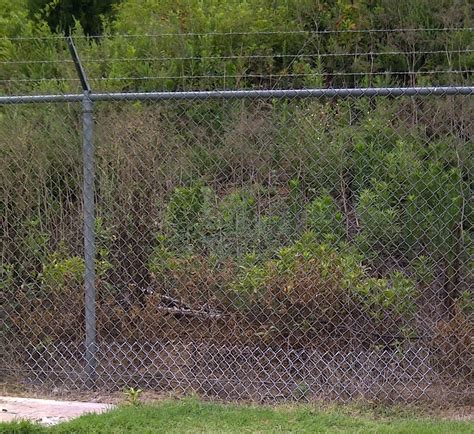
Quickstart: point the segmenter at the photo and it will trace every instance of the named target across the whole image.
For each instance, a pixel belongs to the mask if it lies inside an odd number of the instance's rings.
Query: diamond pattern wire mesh
[[[473,251],[472,162],[473,105],[471,96],[365,97],[347,98],[251,99],[121,102],[95,103],[96,220],[97,374],[91,383],[84,373],[84,303],[83,282],[81,117],[79,104],[4,107],[1,117],[3,225],[2,270],[3,341],[2,376],[28,385],[112,389],[135,386],[153,390],[196,391],[199,395],[223,399],[296,400],[365,398],[387,402],[429,400],[469,401],[472,378],[472,255]]]

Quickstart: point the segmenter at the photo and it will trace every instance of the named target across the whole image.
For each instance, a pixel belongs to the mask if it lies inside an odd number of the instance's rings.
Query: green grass
[[[194,399],[186,399],[181,401],[166,401],[155,405],[131,406],[123,406],[101,415],[86,415],[72,421],[49,428],[26,422],[0,424],[0,432],[5,433],[130,433],[229,432],[326,432],[351,433],[474,433],[474,425],[469,422],[428,419],[418,419],[411,415],[378,416],[374,413],[358,412],[351,414],[344,407],[325,410],[309,406],[279,407],[245,406],[204,403]]]

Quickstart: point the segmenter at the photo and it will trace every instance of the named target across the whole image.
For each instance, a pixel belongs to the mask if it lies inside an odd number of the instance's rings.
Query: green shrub
[[[79,286],[84,284],[85,262],[83,257],[71,254],[71,249],[67,247],[64,241],[61,241],[57,249],[48,255],[43,259],[41,271],[37,277],[47,298],[50,290],[57,292],[65,291],[69,292]],[[112,265],[109,261],[109,249],[102,243],[110,236],[110,232],[105,228],[101,218],[96,218],[96,240],[101,244],[97,250],[95,266],[96,278],[100,279],[103,278],[106,272],[111,269]]]
[[[176,252],[171,250],[167,245],[166,241],[167,241],[166,237],[162,235],[157,235],[156,238],[157,243],[156,243],[148,260],[148,268],[155,279],[162,274],[170,270],[174,270],[178,267],[180,255]]]
[[[308,229],[315,233],[320,241],[330,241],[334,242],[341,241],[344,236],[344,219],[342,214],[339,210],[333,198],[328,194],[324,194],[312,200],[306,207],[307,221],[307,225]]]
[[[48,257],[48,261],[43,265],[43,269],[41,275],[41,281],[45,288],[61,292],[64,288],[69,287],[71,288],[80,285],[83,281],[85,267],[83,258],[77,256],[65,257],[62,252],[54,252]]]
[[[102,79],[93,86],[106,86],[107,90],[142,90],[250,87],[262,86],[271,87],[327,86],[336,87],[376,86],[386,84],[387,77],[395,85],[438,84],[453,80],[453,74],[426,74],[431,70],[471,70],[473,65],[472,53],[454,52],[468,47],[471,37],[469,30],[470,9],[465,1],[463,5],[453,0],[442,2],[403,2],[403,15],[388,1],[381,1],[377,8],[360,3],[350,5],[345,2],[324,2],[253,0],[243,2],[224,0],[190,0],[186,2],[147,0],[122,0],[112,9],[113,0],[83,2],[67,0],[49,2],[50,6],[43,8],[47,0],[1,0],[0,5],[0,36],[51,36],[58,25],[60,30],[72,29],[75,36],[103,33],[102,38],[95,40],[75,38],[82,59],[104,59],[98,62],[86,62],[88,76]],[[15,90],[36,88],[46,91],[77,91],[77,83],[61,80],[77,78],[73,65],[38,63],[17,65],[3,65],[5,78],[59,78],[47,83],[8,83]],[[0,42],[0,56],[5,60],[57,60],[64,58],[65,46],[62,40],[50,38],[41,42],[17,44],[7,40]],[[394,38],[387,32],[372,33],[354,32],[314,35],[309,36],[304,30],[390,28],[444,28],[449,21],[451,27],[467,28],[447,33],[438,31],[402,32]],[[434,52],[410,58],[405,55],[357,56],[324,56],[328,53],[381,52],[412,51],[414,47],[421,52]],[[122,35],[157,34],[166,34],[157,39],[147,36],[130,38]],[[407,71],[413,69],[424,74],[397,75],[395,71]],[[147,80],[135,80],[136,77],[154,77]],[[120,62],[106,62],[105,59],[120,59]],[[292,33],[279,33],[275,30],[296,31]],[[444,53],[447,49],[455,51],[448,56]],[[466,80],[457,73],[456,80]],[[135,58],[148,59],[136,63]],[[301,59],[292,57],[296,53]]]
[[[257,241],[254,233],[257,217],[256,210],[257,204],[254,195],[248,190],[242,189],[230,193],[223,198],[219,203],[213,225],[214,241],[212,251],[216,254],[223,257],[239,257],[256,247]]]
[[[413,259],[411,264],[415,277],[417,281],[420,285],[429,286],[434,280],[434,267],[433,258],[421,255]]]
[[[78,0],[28,0],[28,7],[32,18],[44,19],[46,21],[53,32],[57,31],[66,33],[67,34],[75,27],[76,21],[79,21],[82,27],[88,35],[96,35],[101,34],[104,17],[104,15],[111,14],[113,10],[113,5],[119,2],[119,0],[83,1]]]
[[[447,256],[453,257],[460,253],[455,251],[455,246],[458,241],[458,235],[456,229],[460,223],[463,204],[463,199],[461,190],[463,181],[457,168],[445,170],[438,164],[428,163],[427,165],[416,170],[411,188],[407,197],[404,212],[405,216],[402,231],[404,241],[408,246],[408,254],[412,257],[421,251],[425,251],[436,258]]]
[[[415,175],[420,169],[422,162],[420,151],[422,147],[419,143],[413,140],[412,141],[398,140],[393,149],[384,155],[383,164],[383,171],[382,180],[386,182],[390,185],[390,190],[392,203],[397,202],[402,203],[410,193],[413,183]]]
[[[235,189],[219,199],[211,189],[204,187],[178,187],[172,194],[166,208],[163,225],[163,230],[156,234],[156,244],[150,258],[150,270],[155,273],[166,268],[174,268],[174,258],[184,257],[190,254],[203,254],[204,256],[217,258],[221,262],[231,258],[238,260],[253,251],[262,257],[272,256],[279,247],[287,242],[293,230],[288,215],[288,205],[279,196],[272,207],[261,214],[258,210],[259,202],[270,195],[276,195],[269,190],[259,187]]]
[[[280,201],[281,206],[280,213],[264,215],[260,216],[257,221],[254,233],[256,243],[255,246],[255,251],[259,253],[259,257],[264,258],[273,257],[278,250],[293,239],[297,237],[298,233],[292,224],[292,220],[285,215],[284,201]]]
[[[47,232],[43,230],[40,219],[37,218],[33,219],[27,220],[25,224],[26,228],[26,235],[24,239],[24,249],[23,251],[26,258],[32,261],[42,261],[45,257],[47,253],[47,247],[51,236]]]
[[[299,24],[291,20],[287,6],[283,4],[276,5],[266,0],[253,0],[245,3],[225,0],[202,1],[193,0],[180,4],[170,0],[158,1],[141,0],[137,2],[125,1],[118,6],[116,18],[110,27],[111,32],[139,34],[144,33],[155,34],[164,32],[168,34],[185,33],[212,33],[207,35],[190,36],[183,38],[179,35],[160,38],[159,44],[150,43],[150,38],[136,38],[133,43],[126,38],[112,40],[106,49],[115,52],[121,57],[177,57],[166,61],[134,62],[116,64],[105,74],[109,77],[146,76],[165,77],[161,79],[139,82],[131,82],[140,89],[165,88],[169,90],[183,88],[219,88],[233,86],[239,81],[239,76],[246,75],[249,70],[256,74],[267,74],[283,68],[287,62],[280,58],[271,58],[271,54],[276,51],[288,52],[301,38],[290,35],[255,35],[251,33],[271,28],[297,29]],[[219,58],[219,56],[233,56],[237,52],[246,55],[270,55],[264,62],[250,59]],[[232,36],[222,37],[221,32],[241,32]],[[191,77],[179,79],[180,75],[188,76],[193,75],[202,77],[195,79]],[[211,78],[225,75],[226,78]]]
[[[14,269],[12,265],[4,263],[0,264],[0,290],[2,294],[6,294],[10,292],[14,292]]]
[[[112,268],[112,264],[110,262],[110,252],[111,244],[116,240],[116,236],[114,234],[114,228],[112,225],[108,226],[103,217],[96,217],[95,222],[96,255],[96,265],[98,273],[100,277],[104,275],[108,270]]]
[[[296,104],[291,104],[285,101],[274,103],[275,107],[278,129],[274,139],[278,144],[280,164],[292,181],[297,180],[299,189],[310,197],[323,191],[339,192],[342,179],[349,165],[349,144],[348,137],[350,133],[347,124],[348,109],[341,102],[336,106],[329,103],[317,100],[306,100]]]
[[[248,309],[255,304],[278,311],[297,306],[299,310],[307,308],[320,321],[333,320],[348,313],[348,309],[357,309],[358,305],[374,319],[382,319],[382,313],[408,319],[414,311],[416,291],[414,283],[401,273],[395,272],[384,278],[373,278],[362,264],[363,257],[349,248],[339,251],[326,243],[320,243],[317,235],[312,232],[306,232],[297,242],[290,246],[280,249],[276,258],[259,263],[254,256],[248,257],[246,262],[241,265],[241,270],[231,289],[239,294]]]
[[[199,243],[203,235],[203,231],[207,222],[203,221],[207,213],[211,207],[213,192],[207,187],[199,185],[187,187],[179,187],[174,190],[166,207],[164,226],[165,235],[169,238],[170,247],[177,249],[187,249],[195,242]]]
[[[390,186],[386,183],[373,180],[373,189],[367,189],[362,191],[359,198],[357,206],[357,212],[361,229],[357,237],[357,243],[362,252],[368,256],[388,255],[397,250],[400,243],[400,212],[398,208],[392,205]]]
[[[415,311],[416,306],[415,301],[417,294],[415,283],[400,272],[393,272],[386,278],[369,278],[359,283],[354,287],[356,292],[361,298],[363,304],[372,317],[379,319],[387,317],[391,312],[404,318],[411,318]]]

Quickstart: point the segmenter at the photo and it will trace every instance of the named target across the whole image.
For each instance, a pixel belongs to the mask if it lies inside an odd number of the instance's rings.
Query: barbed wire
[[[91,58],[87,58],[81,59],[83,63],[107,63],[130,62],[177,61],[222,60],[259,59],[286,58],[315,58],[338,57],[352,57],[370,56],[375,57],[379,56],[402,55],[407,55],[444,54],[465,54],[474,52],[474,49],[460,49],[458,50],[425,50],[374,52],[324,53],[296,54],[276,54],[261,55],[257,54],[251,55],[234,55],[212,56],[167,56],[159,57],[103,58],[99,59]],[[16,60],[0,61],[0,64],[10,65],[35,64],[51,64],[74,63],[71,59],[57,59],[55,60]]]
[[[41,78],[27,78],[21,79],[23,78],[11,79],[0,79],[0,83],[6,83],[27,82],[44,82],[48,81],[53,82],[61,81],[68,82],[78,82],[81,80],[77,78],[63,78],[47,77],[43,77]]]
[[[299,73],[277,74],[254,74],[210,75],[190,75],[168,76],[155,76],[133,77],[113,77],[109,78],[105,77],[95,78],[90,79],[103,81],[112,80],[141,80],[164,79],[185,79],[222,78],[264,78],[297,77],[320,76],[350,76],[354,75],[359,76],[394,75],[430,74],[437,73],[472,73],[474,70],[468,70],[464,71],[460,70],[452,71],[446,70],[444,71],[423,71],[411,72],[405,71],[383,72],[357,72],[351,73],[347,72],[319,73]]]
[[[351,29],[329,30],[287,30],[271,31],[211,32],[156,33],[134,34],[120,34],[120,33],[108,35],[74,35],[74,39],[96,39],[119,38],[161,37],[178,36],[225,36],[268,35],[284,35],[299,34],[304,35],[313,34],[317,35],[336,34],[386,33],[441,32],[473,31],[474,27],[431,28],[407,28],[385,29]],[[39,40],[66,40],[69,36],[61,35],[53,35],[49,36],[16,36],[12,37],[2,36],[0,39],[16,41]]]
[[[97,59],[91,59],[87,58],[83,59],[83,62],[94,63],[106,62],[149,61],[196,60],[226,60],[251,59],[291,58],[335,57],[366,56],[399,55],[422,54],[446,54],[444,53],[454,54],[473,53],[474,49],[465,49],[463,50],[429,50],[425,51],[421,50],[417,51],[402,51],[380,52],[369,52],[329,53],[294,54],[254,55],[235,55],[211,56],[167,57],[147,57],[125,58]]]
[[[284,78],[327,77],[417,76],[424,75],[439,76],[443,74],[459,75],[472,74],[474,71],[460,62],[451,65],[454,69],[432,70],[423,71],[421,65],[417,71],[414,66],[406,65],[406,69],[396,71],[380,70],[373,64],[378,57],[403,56],[413,60],[418,56],[429,56],[444,55],[449,56],[466,54],[470,55],[474,50],[470,46],[454,48],[417,50],[411,49],[407,50],[320,52],[314,45],[311,53],[304,53],[314,38],[310,37],[293,53],[234,54],[218,55],[175,55],[120,57],[84,57],[80,60],[86,65],[96,64],[104,66],[117,64],[144,63],[150,64],[178,61],[199,62],[198,66],[208,62],[220,62],[223,70],[215,72],[190,74],[172,74],[166,75],[152,74],[137,76],[132,71],[124,72],[123,76],[107,77],[108,72],[102,72],[103,76],[94,76],[94,67],[89,72],[89,79],[94,82],[123,82],[127,81],[140,82],[166,80],[188,81],[202,79],[215,80],[217,85],[217,80],[237,80],[254,79],[271,81],[271,87],[277,86]],[[46,59],[19,59],[0,60],[0,65],[12,67],[5,78],[0,78],[0,83],[7,85],[17,83],[45,83],[80,82],[78,78],[69,78],[64,75],[71,75],[70,64],[74,64],[73,60],[68,58]],[[142,37],[149,38],[161,36],[209,36],[299,34],[315,35],[322,34],[369,33],[423,32],[434,31],[438,32],[461,31],[472,32],[473,26],[465,28],[432,28],[386,29],[312,30],[295,30],[244,32],[173,33],[131,35],[104,35],[105,39],[118,37],[135,38]],[[299,72],[292,69],[298,59],[312,61],[319,59],[343,59],[346,58],[365,58],[372,63],[368,71],[332,71],[323,64],[320,70]],[[65,70],[54,71],[58,77],[48,77],[32,78],[25,74],[16,74],[14,67],[23,65],[68,65]],[[246,63],[264,61],[270,59],[289,59],[273,73],[259,73],[253,68],[248,68]],[[67,37],[62,35],[55,35],[50,37],[0,37],[0,41],[5,40],[19,41],[57,39],[61,40]],[[241,61],[243,72],[226,74],[226,61]],[[74,38],[90,38],[80,35]]]
[[[0,61],[0,64],[9,65],[14,65],[33,64],[57,64],[70,63],[74,63],[73,60],[69,59],[59,59],[55,60],[16,60]]]
[[[325,72],[303,73],[271,74],[227,74],[187,75],[142,76],[138,77],[134,76],[129,77],[125,76],[121,77],[89,77],[89,81],[122,81],[133,80],[135,81],[181,79],[201,79],[210,78],[214,79],[249,78],[261,78],[265,79],[278,78],[308,77],[317,76],[325,77],[340,76],[379,76],[402,75],[419,75],[442,74],[469,74],[474,73],[474,69],[468,69],[464,70],[440,70],[418,71],[386,71],[348,72]],[[0,79],[0,83],[31,82],[49,81],[53,82],[60,81],[67,81],[76,82],[81,81],[77,78],[62,78],[46,77],[44,78],[8,79]]]

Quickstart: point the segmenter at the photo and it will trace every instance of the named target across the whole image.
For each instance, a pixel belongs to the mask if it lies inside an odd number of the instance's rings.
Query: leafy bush
[[[83,285],[85,269],[85,262],[83,257],[77,256],[71,256],[63,243],[61,243],[58,249],[47,256],[43,263],[41,272],[39,273],[38,278],[41,283],[44,297],[48,298],[51,291],[63,292],[66,290],[74,290]],[[101,279],[112,266],[108,259],[108,251],[103,247],[98,250],[95,267],[96,267],[96,277]]]
[[[292,178],[290,182],[298,181],[298,189],[306,193],[309,197],[326,191],[332,193],[340,193],[340,187],[342,179],[350,164],[349,148],[351,131],[347,127],[347,119],[348,113],[347,102],[341,100],[335,105],[322,101],[308,99],[296,105],[289,104],[286,100],[274,102],[278,129],[274,139],[278,145],[277,152],[279,168],[284,169],[284,173]]]
[[[199,242],[203,234],[205,222],[205,213],[210,209],[212,201],[212,192],[209,188],[198,185],[188,187],[179,187],[174,190],[167,205],[164,223],[164,230],[170,240],[170,245],[177,249],[188,249],[193,241]]]
[[[320,241],[332,241],[334,242],[341,241],[344,236],[343,215],[339,210],[333,198],[328,194],[324,194],[312,200],[306,207],[308,229],[315,233],[317,237]]]
[[[43,270],[41,274],[41,281],[45,288],[55,291],[61,291],[68,286],[72,288],[76,287],[82,283],[83,281],[85,267],[83,258],[77,256],[69,257],[63,257],[62,252],[55,252],[48,257],[48,262],[43,265]]]
[[[76,36],[103,34],[99,40],[76,39],[82,59],[124,59],[119,62],[88,62],[87,67],[89,77],[101,77],[100,85],[97,81],[95,87],[104,85],[109,90],[142,90],[247,87],[265,86],[270,87],[319,86],[342,87],[387,85],[387,80],[393,84],[442,84],[454,79],[452,73],[427,73],[438,70],[470,70],[473,66],[473,54],[461,52],[470,44],[470,9],[466,2],[451,0],[435,4],[426,0],[415,3],[406,1],[396,6],[405,11],[401,15],[389,0],[378,0],[376,8],[365,3],[327,2],[252,0],[244,2],[224,0],[191,0],[184,2],[149,0],[56,1],[36,0],[1,1],[1,36],[51,36],[56,31],[71,31]],[[50,77],[60,79],[46,83],[10,83],[5,85],[16,89],[36,87],[45,91],[70,91],[77,88],[75,83],[61,80],[77,78],[73,65],[39,63],[3,66],[5,78],[34,78]],[[49,39],[36,46],[29,43],[27,48],[6,40],[0,42],[0,52],[5,60],[46,60],[59,60],[66,49],[62,40]],[[309,41],[306,31],[330,29],[347,30],[362,30],[373,28],[467,28],[449,33],[430,30],[415,32],[402,32],[395,38],[388,32],[370,33],[354,32],[312,35]],[[423,54],[409,56],[402,54],[374,56],[324,56],[329,53],[411,52],[414,48]],[[123,35],[162,34],[157,44],[156,38],[123,36]],[[396,74],[414,69],[424,74]],[[148,80],[136,80],[135,77],[155,77]],[[443,52],[447,49],[454,50],[448,57]],[[455,74],[456,80],[466,80],[463,76]],[[148,59],[136,63],[135,58]],[[294,32],[279,34],[280,30]]]
[[[174,60],[118,64],[106,75],[110,77],[144,76],[164,76],[163,80],[158,80],[158,87],[170,89],[198,87],[214,87],[216,82],[221,88],[224,82],[222,78],[215,79],[211,77],[225,75],[225,86],[233,86],[238,82],[239,76],[246,75],[249,69],[256,74],[266,74],[283,67],[281,59],[270,57],[276,50],[286,52],[294,46],[295,37],[288,35],[255,35],[251,33],[271,28],[296,29],[298,24],[292,21],[284,4],[273,5],[267,0],[253,0],[245,3],[225,0],[202,1],[192,0],[180,5],[174,1],[158,1],[142,0],[138,2],[126,1],[118,6],[116,18],[109,28],[114,33],[144,33],[155,34],[164,32],[168,34],[189,33],[198,34],[187,36],[183,42],[182,37],[170,35],[160,39],[159,45],[151,44],[149,38],[137,38],[132,44],[125,38],[111,41],[111,46],[122,57],[179,57]],[[238,51],[243,55],[270,55],[264,63],[248,59],[220,59],[219,56],[233,56]],[[156,83],[145,82],[138,84],[140,88],[157,87]],[[222,32],[241,32],[229,37],[221,37]],[[216,34],[200,35],[209,31]],[[201,76],[197,80],[191,76]],[[183,75],[181,80],[175,77]]]
[[[98,336],[131,342],[192,338],[262,340],[304,335],[311,345],[337,340],[340,349],[349,335],[356,346],[375,335],[407,336],[424,322],[423,335],[434,328],[440,365],[446,372],[465,369],[471,343],[472,294],[473,206],[470,198],[473,149],[468,131],[472,115],[468,97],[455,97],[287,99],[137,102],[129,105],[96,104],[97,145],[97,300]],[[95,90],[165,90],[230,88],[341,87],[462,83],[470,74],[426,74],[430,70],[473,70],[473,53],[455,53],[471,45],[470,12],[468,1],[378,0],[375,8],[366,2],[295,0],[194,0],[188,1],[122,0],[113,19],[92,18],[91,24],[104,26],[102,38],[82,38],[92,30],[80,19],[72,33],[89,75]],[[44,350],[58,342],[83,341],[83,271],[81,232],[82,210],[82,176],[79,103],[8,106],[0,112],[1,202],[3,237],[0,290],[10,341]],[[63,39],[56,38],[44,18],[30,19],[26,0],[0,0],[0,82],[3,94],[81,92]],[[165,293],[197,310],[207,305],[219,308],[225,321],[212,328],[202,318],[186,321],[156,309]],[[453,31],[305,33],[314,30],[347,30],[411,28],[441,29],[464,26],[466,30]],[[453,298],[454,319],[442,321],[445,294]],[[386,52],[378,56],[326,56],[353,52]],[[166,34],[159,37],[129,37],[139,33]],[[130,287],[140,291],[139,297],[127,296]],[[393,50],[413,53],[392,56]],[[15,36],[43,38],[11,40]]]
[[[240,256],[242,251],[246,252],[255,241],[252,234],[255,226],[256,218],[256,200],[250,192],[245,190],[238,190],[225,196],[218,206],[218,215],[215,221],[214,230],[219,239],[222,249],[221,253],[227,256]]]
[[[229,258],[237,260],[253,252],[262,257],[272,256],[277,248],[284,244],[294,229],[290,226],[289,205],[279,198],[272,208],[263,213],[258,212],[259,201],[271,194],[270,190],[259,187],[236,189],[218,199],[216,194],[210,188],[197,186],[191,187],[179,187],[174,190],[166,207],[162,231],[156,234],[154,249],[149,262],[149,269],[155,274],[166,269],[172,269],[176,266],[175,259],[195,254],[202,254],[209,257],[219,258],[220,263]]]
[[[14,269],[12,265],[4,263],[0,264],[0,292],[5,295],[9,293],[14,291]]]
[[[386,318],[388,313],[395,314],[403,318],[410,319],[415,312],[415,301],[417,294],[414,282],[399,272],[393,272],[386,278],[369,278],[355,286],[355,290],[358,295],[362,297],[362,302],[372,317],[379,319]]]
[[[400,211],[391,202],[391,192],[388,184],[383,182],[377,182],[373,180],[374,185],[373,189],[368,189],[361,192],[357,206],[357,212],[361,226],[361,230],[357,238],[357,242],[360,249],[369,257],[372,255],[386,255],[395,253],[400,243]]]
[[[382,102],[381,107],[377,107],[377,112],[370,110],[366,107],[369,101],[362,101],[357,103],[363,106],[358,109],[367,111],[369,113],[362,118],[361,125],[357,127],[354,139],[354,144],[351,155],[351,170],[353,179],[352,186],[354,192],[360,194],[362,191],[371,187],[374,179],[378,181],[384,181],[386,171],[384,167],[384,161],[387,155],[393,151],[396,141],[391,129],[390,120],[394,116],[391,109],[387,109]]]
[[[454,168],[445,171],[440,165],[431,163],[425,168],[421,168],[415,172],[411,189],[407,198],[406,209],[406,223],[403,229],[404,238],[411,248],[413,255],[423,249],[436,257],[447,255],[456,255],[454,248],[457,241],[456,228],[460,222],[463,204],[463,196],[461,191],[463,182],[458,169]]]
[[[241,271],[233,285],[233,291],[237,292],[246,303],[247,308],[257,305],[283,314],[289,310],[295,315],[302,314],[321,322],[339,320],[350,312],[357,312],[357,306],[375,319],[382,319],[382,314],[391,312],[397,318],[409,319],[414,312],[416,291],[414,283],[401,273],[394,273],[384,278],[373,278],[362,264],[362,257],[350,249],[339,251],[326,243],[320,243],[318,236],[312,232],[306,232],[299,241],[288,247],[280,249],[276,258],[260,263],[250,256],[247,262],[241,265]]]
[[[63,32],[67,34],[75,27],[76,20],[80,23],[86,34],[91,35],[98,35],[102,30],[102,23],[104,15],[111,14],[113,5],[120,0],[93,0],[92,2],[87,0],[28,0],[28,7],[32,18],[44,19],[46,21],[53,32]]]

